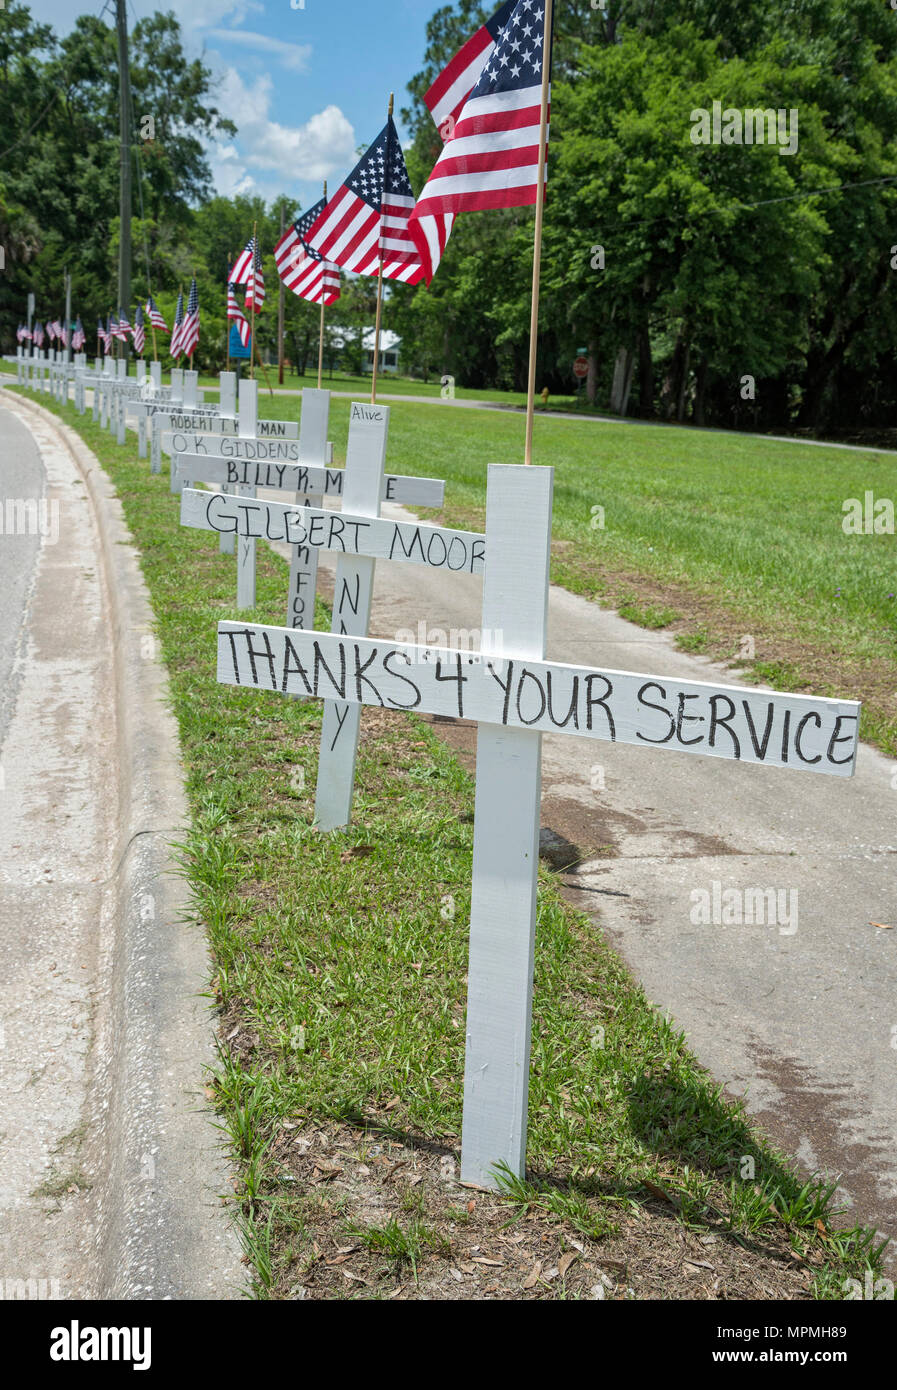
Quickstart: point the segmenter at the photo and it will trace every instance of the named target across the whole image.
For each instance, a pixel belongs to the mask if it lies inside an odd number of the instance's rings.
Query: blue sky
[[[128,0],[129,23],[156,10],[172,9],[180,20],[188,53],[202,54],[220,82],[216,103],[240,127],[235,140],[209,147],[209,155],[216,191],[258,193],[269,201],[282,191],[306,206],[321,196],[321,181],[327,177],[332,190],[354,164],[356,146],[371,142],[385,122],[389,91],[395,90],[397,111],[408,100],[404,84],[422,67],[426,23],[441,0],[303,0],[248,0]],[[100,12],[103,0],[73,6],[69,0],[32,0],[31,9],[37,19],[51,23],[60,35],[68,31],[77,12]]]

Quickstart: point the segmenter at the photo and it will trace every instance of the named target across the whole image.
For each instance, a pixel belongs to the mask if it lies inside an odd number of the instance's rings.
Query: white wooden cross
[[[525,1168],[540,808],[542,731],[846,777],[853,774],[858,742],[859,703],[545,661],[553,477],[550,468],[494,466],[489,466],[482,627],[487,643],[479,660],[466,650],[422,647],[366,637],[225,622],[218,626],[218,681],[333,701],[465,718],[478,724],[461,1178],[466,1183],[495,1188],[498,1163],[523,1177]]]
[[[302,422],[298,439],[282,437],[284,422],[267,422],[281,437],[266,439],[258,436],[244,444],[240,440],[218,439],[197,433],[192,439],[203,448],[202,454],[191,450],[191,436],[166,436],[165,446],[172,451],[172,468],[179,478],[217,484],[226,490],[238,484],[282,491],[293,495],[294,501],[305,505],[319,504],[324,496],[341,497],[348,471],[307,462],[306,458],[332,458],[332,447],[326,440],[329,392],[303,392]],[[292,551],[287,616],[288,625],[305,628],[313,626],[314,598],[317,569],[317,549],[300,544]],[[382,499],[414,505],[440,507],[444,501],[444,481],[385,474],[382,485]],[[372,407],[354,402],[350,409],[362,418]],[[385,431],[389,415],[373,407]]]
[[[171,456],[172,491],[180,491],[185,482],[192,478],[191,466],[194,459],[215,458],[232,458],[235,446],[241,456],[251,455],[253,445],[259,444],[259,457],[298,457],[299,424],[295,421],[277,420],[256,420],[253,437],[249,438],[240,430],[240,417],[228,419],[211,415],[207,417],[192,413],[169,412],[168,416],[162,415],[157,424],[161,437],[161,452]],[[291,447],[285,450],[280,447],[281,441],[291,441]],[[246,445],[236,446],[235,439],[247,439]],[[241,413],[244,397],[242,381],[240,387]]]
[[[479,534],[380,518],[379,511],[385,483],[384,468],[389,414],[388,407],[355,404],[351,415],[341,512],[295,503],[284,503],[185,489],[182,495],[182,525],[233,533],[238,536],[284,542],[294,550],[329,550],[338,552],[332,623],[334,633],[366,635],[369,621],[375,559],[381,558],[440,568],[448,572],[482,573],[486,538]],[[335,829],[350,821],[361,706],[346,699],[325,702],[318,775],[315,820],[321,829]],[[326,474],[327,470],[308,469],[309,475]]]

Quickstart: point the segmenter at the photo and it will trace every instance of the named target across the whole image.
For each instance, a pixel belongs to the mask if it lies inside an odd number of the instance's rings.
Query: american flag
[[[101,317],[98,317],[97,336],[103,346],[104,352],[108,349],[108,342],[107,333]]]
[[[192,355],[199,341],[200,318],[197,283],[195,276],[192,281],[188,299],[186,315],[183,322],[178,346],[179,354]]]
[[[331,304],[340,298],[341,289],[339,269],[307,244],[307,234],[327,204],[324,197],[287,229],[274,248],[274,255],[279,275],[284,284],[298,296],[315,303]]]
[[[450,139],[462,107],[478,80],[497,43],[501,31],[505,28],[513,13],[517,0],[506,0],[496,14],[469,39],[437,78],[425,95],[424,100],[444,140]]]
[[[234,291],[234,285],[228,284],[227,318],[234,321],[237,326],[241,342],[244,347],[248,346],[251,332],[249,323],[239,307]]]
[[[181,289],[178,296],[172,330],[169,350],[172,357],[177,359],[181,354],[180,338],[181,339],[184,317],[183,293]]]
[[[78,316],[72,334],[72,348],[76,351],[80,351],[86,346],[86,337],[82,322]]]
[[[48,321],[46,325],[46,332],[48,337],[51,342],[55,342],[59,326],[55,320],[51,321]]]
[[[145,342],[145,327],[144,314],[142,306],[138,304],[135,313],[135,319],[132,331],[133,342],[135,350],[139,355],[143,353]]]
[[[127,341],[127,334],[131,329],[131,325],[124,310],[120,308],[118,319],[119,330],[118,335],[123,341]]]
[[[17,331],[17,341],[20,343],[31,340],[32,335],[26,325],[20,325]]]
[[[167,326],[161,313],[155,303],[153,296],[150,295],[145,306],[146,312],[149,316],[150,324],[155,328],[167,332]]]
[[[238,258],[228,278],[229,285],[246,285],[245,307],[250,310],[254,307],[256,312],[260,311],[265,299],[265,290],[260,251],[255,237],[251,237],[245,248]]]
[[[379,275],[382,252],[384,277],[415,284],[422,278],[423,271],[417,250],[408,233],[408,221],[414,206],[414,199],[395,125],[392,116],[351,173],[323,209],[308,233],[305,244],[345,270],[361,274]]]
[[[529,205],[536,201],[541,117],[541,91],[545,45],[545,11],[541,0],[517,0],[495,43],[422,192],[409,223],[409,231],[417,247],[428,283],[432,280],[450,234],[453,216],[460,212]]]
[[[117,316],[111,313],[108,320],[109,328],[109,333],[112,338],[116,338],[125,342],[127,337],[126,330]]]
[[[35,322],[33,330],[33,342],[38,348],[42,347],[44,340],[44,330],[40,322]]]

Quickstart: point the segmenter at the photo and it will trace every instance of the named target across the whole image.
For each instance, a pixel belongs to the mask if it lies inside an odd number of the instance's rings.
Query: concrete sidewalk
[[[202,1091],[204,1066],[213,1060],[213,1030],[203,991],[210,975],[202,935],[182,925],[185,891],[174,875],[168,846],[186,823],[176,726],[165,706],[168,685],[154,653],[148,598],[115,496],[94,458],[74,434],[32,403],[0,394],[0,456],[6,497],[46,497],[43,534],[4,535],[0,544],[0,582],[13,602],[4,605],[3,634],[15,655],[2,654],[3,700],[0,704],[0,765],[3,781],[0,834],[0,1277],[20,1291],[6,1297],[218,1298],[238,1296],[244,1280],[236,1238],[219,1199],[228,1177]]]

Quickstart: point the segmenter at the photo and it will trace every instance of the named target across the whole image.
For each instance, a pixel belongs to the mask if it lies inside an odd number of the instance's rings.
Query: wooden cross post
[[[541,791],[541,733],[527,728],[510,728],[483,722],[477,731],[476,786],[463,1113],[461,1181],[494,1186],[493,1168],[498,1158],[520,1177],[525,1173]],[[483,586],[482,630],[488,645],[500,633],[501,649],[524,661],[543,661],[546,651],[553,479],[553,469],[507,466],[490,469],[486,524],[488,557]]]
[[[318,557],[317,549],[307,546],[293,546],[291,554],[287,617],[287,625],[301,629],[313,629]],[[319,467],[327,466],[328,458],[328,441],[330,391],[303,389],[299,442],[299,456],[303,463]],[[296,503],[305,506],[320,506],[323,499],[321,494],[296,494]]]
[[[857,752],[860,705],[849,701],[548,662],[544,659],[551,515],[552,470],[491,465],[488,477],[483,626],[494,634],[481,658],[463,650],[429,648],[351,634],[345,622],[330,634],[227,622],[218,627],[218,681],[319,698],[343,710],[347,703],[465,718],[479,724],[461,1174],[464,1182],[495,1188],[499,1164],[523,1178],[525,1167],[538,846],[541,732],[549,732],[838,776],[852,776]],[[317,795],[336,823],[342,819],[346,750],[341,761],[325,756],[329,745],[323,737]],[[370,437],[359,457],[359,501],[367,501],[377,468],[378,441]],[[371,520],[356,550],[383,555],[385,540],[373,528],[400,524]],[[365,588],[343,567],[352,595],[349,617],[361,611]],[[215,507],[205,494],[193,493],[197,507]],[[297,525],[312,526],[310,514],[296,511]],[[338,732],[336,722],[325,717],[326,733]],[[321,786],[323,776],[336,779],[331,791]],[[406,559],[413,548],[406,537],[401,543]],[[385,553],[396,559],[394,540]]]
[[[360,705],[330,700],[324,706],[315,803],[315,821],[323,831],[347,826],[351,818],[355,768],[360,722]],[[343,509],[363,517],[379,517],[389,422],[389,407],[366,407],[353,402],[350,413]],[[332,632],[366,635],[369,627],[375,561],[367,556],[338,556],[332,616]]]

